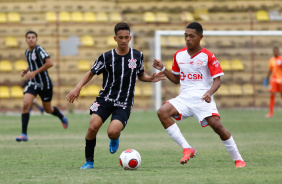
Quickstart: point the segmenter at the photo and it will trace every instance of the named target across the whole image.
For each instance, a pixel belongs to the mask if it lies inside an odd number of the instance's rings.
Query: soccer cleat
[[[119,144],[119,139],[115,140],[110,140],[109,149],[110,153],[113,154],[118,150]]]
[[[273,115],[272,113],[267,113],[269,114],[265,115],[265,118],[269,118],[274,116]]]
[[[94,167],[94,162],[86,162],[85,165],[84,165],[79,169],[93,169]]]
[[[195,157],[197,155],[197,151],[193,148],[184,148],[183,151],[183,157],[180,161],[181,164],[186,164],[190,159],[191,158]]]
[[[23,133],[15,139],[17,140],[15,141],[19,142],[24,141],[28,141],[28,136],[25,134]]]
[[[236,168],[245,167],[246,165],[246,163],[244,161],[240,160],[236,160],[235,162],[235,166]]]
[[[61,120],[63,128],[66,129],[68,128],[68,120],[65,115]]]

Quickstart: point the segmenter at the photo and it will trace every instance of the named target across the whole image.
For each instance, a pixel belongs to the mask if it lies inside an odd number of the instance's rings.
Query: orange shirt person
[[[265,87],[268,83],[270,77],[270,83],[269,86],[270,96],[269,113],[264,117],[268,118],[271,117],[275,114],[273,113],[275,102],[275,95],[278,91],[281,95],[281,99],[282,97],[282,56],[279,55],[279,49],[278,47],[274,47],[273,50],[274,57],[270,58],[269,63],[269,70],[266,78],[264,83]]]

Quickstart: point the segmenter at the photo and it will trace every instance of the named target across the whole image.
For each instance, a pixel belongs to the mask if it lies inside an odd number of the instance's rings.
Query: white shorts
[[[217,109],[215,101],[213,100],[209,103],[206,102],[201,99],[202,95],[200,96],[193,96],[181,95],[181,94],[175,98],[168,100],[167,102],[171,104],[175,107],[179,114],[180,115],[174,116],[174,120],[180,121],[186,118],[193,116],[195,117],[202,127],[208,126],[209,125],[207,121],[204,119],[207,117],[213,116],[214,115],[220,117]]]

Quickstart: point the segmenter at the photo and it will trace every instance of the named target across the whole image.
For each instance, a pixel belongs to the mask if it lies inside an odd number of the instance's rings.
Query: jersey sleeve
[[[46,58],[50,58],[50,55],[46,52],[44,48],[40,46],[37,47],[38,56],[39,56],[44,62]]]
[[[215,58],[214,54],[209,54],[208,57],[208,65],[210,73],[213,79],[214,78],[215,78],[219,76],[223,76],[224,74],[219,62],[218,61],[216,57]]]
[[[172,73],[177,74],[175,75],[180,75],[180,69],[178,65],[176,57],[177,57],[177,53],[174,54],[174,55],[172,67]]]
[[[140,64],[138,68],[137,69],[137,74],[140,74],[144,72],[144,63],[143,54],[141,51],[140,58]]]
[[[99,56],[93,65],[91,69],[91,71],[93,74],[97,74],[98,75],[102,73],[103,73],[105,66],[105,58],[104,54],[103,54]]]

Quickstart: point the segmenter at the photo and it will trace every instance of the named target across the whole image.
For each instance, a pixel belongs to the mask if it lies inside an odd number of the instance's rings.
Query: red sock
[[[270,97],[269,112],[269,114],[273,114],[274,107],[275,103],[275,95],[273,94],[271,94]]]

